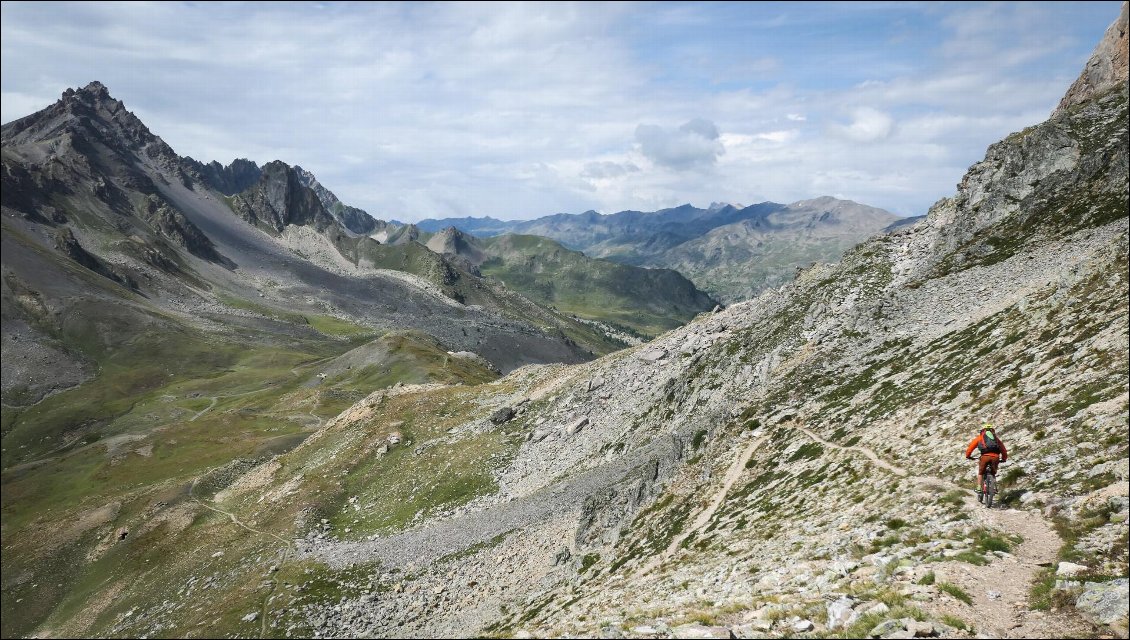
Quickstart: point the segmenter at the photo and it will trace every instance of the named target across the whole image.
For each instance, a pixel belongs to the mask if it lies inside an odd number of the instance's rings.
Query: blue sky
[[[946,195],[993,141],[1046,118],[1119,12],[1120,3],[811,3],[451,4],[83,3],[3,2],[0,26],[0,114],[5,123],[49,105],[66,89],[98,79],[178,152],[205,161],[247,157],[263,163],[277,158],[309,169],[343,200],[379,217],[405,220],[466,215],[525,218],[558,212],[648,210],[681,204],[785,202],[831,194],[915,216]]]

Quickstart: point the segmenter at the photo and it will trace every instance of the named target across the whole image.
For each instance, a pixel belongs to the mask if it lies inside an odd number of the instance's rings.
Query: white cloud
[[[775,143],[786,143],[791,141],[797,137],[798,133],[796,130],[774,130],[776,131],[771,131],[759,133],[755,137],[760,140],[763,140]]]
[[[858,107],[852,111],[852,121],[846,125],[833,125],[830,130],[853,141],[868,143],[883,140],[890,135],[894,126],[894,120],[890,115],[879,110],[869,107]]]
[[[714,123],[704,119],[697,118],[687,122],[676,129],[667,129],[661,126],[640,124],[635,131],[635,138],[643,155],[657,165],[676,170],[697,169],[713,165],[719,156],[725,153],[725,148],[719,140],[720,134]]]
[[[609,179],[618,178],[640,170],[638,166],[631,162],[598,161],[586,163],[583,170],[580,175],[585,178],[600,179]]]

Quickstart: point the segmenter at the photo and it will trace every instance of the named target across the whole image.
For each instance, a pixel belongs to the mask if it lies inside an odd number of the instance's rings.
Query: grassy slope
[[[710,310],[716,304],[706,296],[694,290],[693,285],[673,272],[642,269],[604,260],[590,258],[579,252],[568,250],[555,241],[537,236],[509,235],[480,240],[484,246],[494,257],[479,267],[483,274],[501,280],[508,286],[540,303],[553,306],[566,313],[629,328],[644,335],[656,335],[685,323],[702,311]]]
[[[458,270],[440,256],[417,242],[395,245],[361,242],[353,249],[345,249],[346,254],[353,252],[362,264],[378,268],[390,269],[417,275],[439,287],[449,297],[467,305],[478,305],[495,310],[507,318],[527,323],[551,332],[556,331],[596,355],[602,355],[623,347],[619,342],[611,340],[593,328],[547,309],[542,309],[519,299],[509,293]],[[525,295],[526,291],[514,287],[514,290]],[[536,303],[543,301],[533,298]]]
[[[433,339],[414,333],[392,333],[377,339],[382,360],[321,382],[315,375],[341,353],[374,339],[374,331],[329,316],[305,316],[263,308],[246,300],[226,298],[227,305],[262,313],[278,323],[224,335],[204,332],[155,313],[141,321],[136,314],[121,314],[123,334],[137,333],[124,344],[104,347],[97,323],[74,322],[58,335],[99,366],[95,379],[26,408],[4,407],[3,536],[3,636],[26,634],[60,605],[88,590],[98,592],[108,574],[122,570],[121,562],[149,562],[140,556],[121,558],[113,551],[87,567],[87,560],[110,528],[125,526],[158,503],[174,504],[185,499],[186,487],[194,478],[237,459],[258,459],[290,450],[305,439],[312,430],[376,388],[402,382],[478,383],[495,378],[497,374],[473,362],[451,358]],[[271,326],[287,329],[272,334]]]
[[[281,454],[269,489],[298,478],[284,498],[261,500],[261,490],[234,490],[218,497],[217,508],[233,512],[264,534],[252,533],[219,514],[193,502],[187,491],[187,474],[126,498],[117,518],[100,532],[127,525],[135,533],[115,544],[93,562],[68,575],[67,589],[38,611],[39,629],[54,634],[139,635],[159,623],[169,635],[206,637],[259,635],[259,622],[242,619],[249,613],[260,611],[269,595],[278,595],[267,607],[287,610],[302,635],[302,605],[335,601],[344,593],[355,593],[348,571],[337,573],[282,552],[288,546],[271,534],[290,539],[297,521],[315,523],[326,517],[337,535],[352,538],[404,528],[416,518],[456,507],[496,488],[490,469],[508,459],[524,435],[515,428],[451,437],[447,430],[474,416],[485,417],[489,411],[478,404],[479,397],[507,391],[494,384],[449,387],[386,397],[368,419],[321,432],[316,443]],[[405,333],[385,341],[401,361],[425,357],[441,371],[445,364],[425,341]],[[23,586],[5,600],[5,634],[33,629],[13,601],[43,594]],[[84,539],[63,549],[76,559],[98,542],[92,530]],[[383,456],[374,452],[394,429],[406,440]],[[48,561],[38,566],[37,580],[57,579]],[[156,616],[138,620],[125,614],[141,606]],[[216,493],[198,487],[192,497],[208,500]],[[462,371],[485,381],[489,371]],[[185,510],[180,522],[161,515]],[[424,453],[414,454],[415,446],[431,442]],[[161,571],[149,570],[159,562]]]

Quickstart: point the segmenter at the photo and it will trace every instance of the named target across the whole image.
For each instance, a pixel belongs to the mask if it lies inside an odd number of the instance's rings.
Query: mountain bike
[[[993,506],[993,502],[998,490],[996,476],[992,465],[986,465],[984,472],[982,476],[981,490],[978,496],[980,503],[991,509]],[[978,458],[972,458],[979,464],[980,455]]]

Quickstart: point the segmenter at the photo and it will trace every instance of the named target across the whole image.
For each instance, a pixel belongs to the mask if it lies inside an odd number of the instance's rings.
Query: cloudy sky
[[[649,210],[681,204],[785,202],[831,194],[915,216],[952,191],[968,166],[982,157],[988,144],[1047,117],[1119,10],[1119,1],[1083,3],[870,3],[452,4],[82,3],[3,2],[0,25],[2,118],[5,123],[49,105],[66,89],[99,80],[178,152],[201,160],[278,159],[307,168],[342,199],[379,217],[405,220],[466,215],[525,218],[559,212]]]

